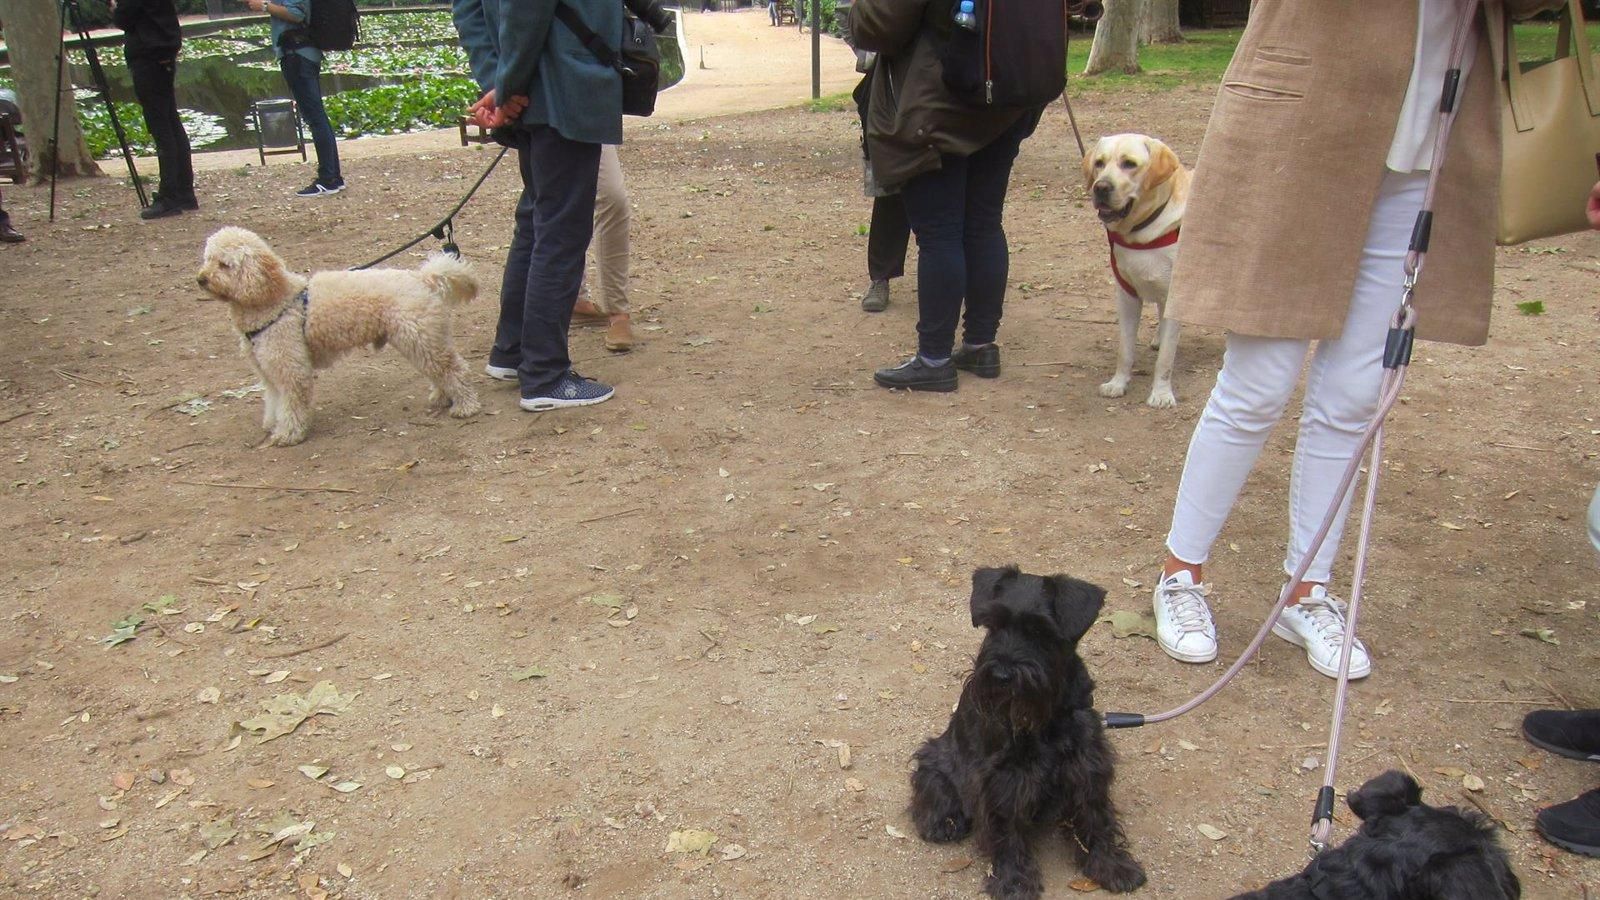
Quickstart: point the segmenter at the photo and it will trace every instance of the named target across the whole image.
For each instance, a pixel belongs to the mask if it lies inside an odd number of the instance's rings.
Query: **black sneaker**
[[[330,196],[338,193],[345,189],[345,183],[341,180],[333,183],[326,183],[319,181],[315,181],[307,187],[296,192],[296,197],[313,197]]]
[[[999,347],[995,344],[991,343],[970,349],[965,345],[958,346],[952,353],[951,361],[957,369],[968,371],[979,377],[988,378],[998,377],[1001,371]]]
[[[876,383],[882,387],[920,391],[947,392],[956,390],[958,385],[956,367],[950,360],[938,366],[927,364],[919,354],[897,366],[878,370],[874,376]]]
[[[1528,741],[1538,747],[1565,757],[1581,760],[1600,762],[1600,709],[1566,711],[1546,709],[1530,712],[1523,721],[1523,733]]]
[[[1536,817],[1536,826],[1541,835],[1552,844],[1567,851],[1591,857],[1600,857],[1600,787],[1567,802],[1549,807],[1539,812]]]
[[[872,281],[861,302],[862,311],[875,313],[885,311],[889,305],[890,296],[889,291],[889,281]]]
[[[569,370],[553,388],[542,394],[521,396],[519,405],[524,411],[537,412],[598,404],[610,399],[615,394],[612,387]]]

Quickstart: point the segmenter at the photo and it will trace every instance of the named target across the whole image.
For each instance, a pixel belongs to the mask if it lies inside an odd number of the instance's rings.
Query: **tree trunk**
[[[58,101],[60,105],[60,176],[103,175],[90,153],[79,126],[69,72],[62,69],[60,86],[53,88],[57,83],[58,55],[61,51],[60,4],[43,0],[0,0],[0,21],[4,21],[5,37],[31,155],[30,172],[34,181],[49,180],[55,160],[50,145]]]
[[[1139,41],[1140,45],[1155,44],[1182,43],[1184,39],[1180,26],[1179,13],[1179,0],[1144,0],[1139,29]]]
[[[1097,24],[1088,60],[1083,74],[1090,76],[1110,72],[1135,74],[1140,71],[1138,60],[1138,44],[1140,16],[1145,0],[1104,0],[1105,12]]]

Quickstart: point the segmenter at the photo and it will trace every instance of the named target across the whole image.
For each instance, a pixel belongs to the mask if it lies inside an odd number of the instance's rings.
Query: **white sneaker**
[[[1182,571],[1161,579],[1154,591],[1153,603],[1158,643],[1163,651],[1176,660],[1192,663],[1205,663],[1215,659],[1218,651],[1215,625],[1206,598],[1209,588],[1204,583],[1196,584],[1191,573]]]
[[[505,367],[486,364],[484,368],[484,374],[493,379],[513,382],[518,380],[518,370],[513,367]]]
[[[1313,587],[1304,602],[1288,604],[1273,627],[1273,633],[1295,645],[1305,648],[1309,664],[1318,672],[1337,679],[1340,655],[1346,631],[1345,604],[1319,585]],[[1371,672],[1370,657],[1358,637],[1352,648],[1349,672],[1350,679],[1366,678]]]

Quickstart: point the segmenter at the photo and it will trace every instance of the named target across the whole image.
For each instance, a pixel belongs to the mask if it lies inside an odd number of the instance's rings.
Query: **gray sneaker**
[[[885,311],[889,305],[889,281],[872,281],[861,302],[862,311],[875,313]]]
[[[592,379],[586,378],[570,370],[548,393],[530,396],[525,395],[520,398],[519,405],[524,411],[537,412],[597,404],[610,399],[614,394],[614,388]]]

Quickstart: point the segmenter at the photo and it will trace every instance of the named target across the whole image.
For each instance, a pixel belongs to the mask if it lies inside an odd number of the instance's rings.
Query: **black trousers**
[[[550,391],[572,367],[568,353],[568,329],[582,282],[586,254],[592,235],[601,145],[568,140],[547,125],[517,127],[514,132],[524,189],[515,212],[515,227],[504,270],[498,326],[490,364],[517,368],[522,395],[529,398]]]
[[[176,60],[129,59],[128,64],[136,98],[142,109],[145,122],[155,144],[160,172],[158,193],[169,201],[190,202],[195,200],[193,171],[190,144],[179,115],[175,91]]]
[[[903,275],[911,228],[901,196],[897,194],[874,197],[868,236],[867,265],[870,281],[886,281]]]

